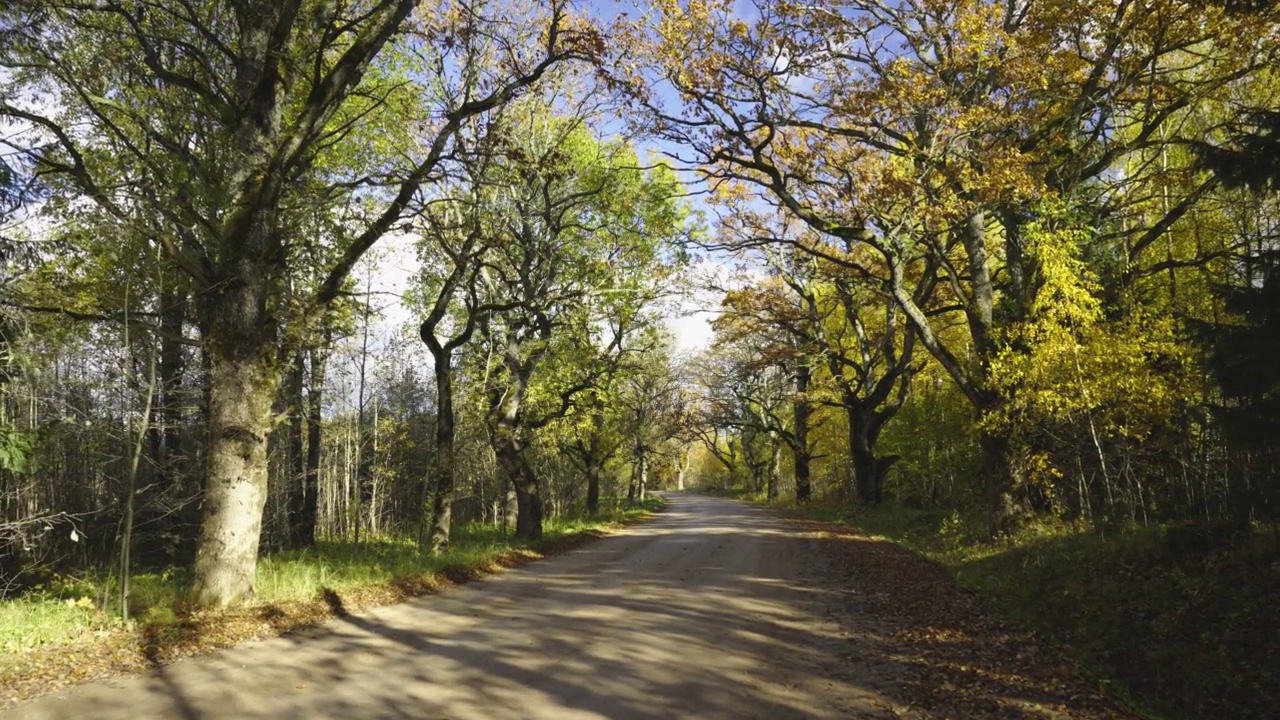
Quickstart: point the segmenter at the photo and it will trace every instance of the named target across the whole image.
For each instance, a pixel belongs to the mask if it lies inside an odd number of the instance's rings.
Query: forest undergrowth
[[[813,503],[798,511],[807,517],[840,522],[863,532],[898,543],[945,568],[958,585],[1008,618],[1067,650],[1112,698],[1147,717],[1170,720],[1273,717],[1280,704],[1280,631],[1270,611],[1280,593],[1280,529],[1274,525],[1250,526],[1167,524],[1104,526],[1041,520],[1000,541],[988,540],[984,518],[947,510],[921,510],[890,504],[874,507]],[[745,499],[763,502],[763,497],[738,494]]]
[[[436,557],[421,551],[411,539],[382,538],[356,544],[347,540],[321,540],[314,548],[266,555],[258,563],[256,600],[245,606],[223,610],[199,610],[188,604],[189,572],[161,568],[137,573],[131,578],[130,621],[120,619],[118,578],[105,571],[67,576],[50,573],[45,581],[21,596],[0,602],[0,708],[76,682],[138,670],[247,641],[287,634],[354,611],[395,603],[567,550],[623,524],[639,521],[660,510],[664,501],[655,496],[641,503],[603,502],[598,516],[569,515],[547,522],[543,539],[526,543],[490,524],[474,523],[458,529],[449,550]]]

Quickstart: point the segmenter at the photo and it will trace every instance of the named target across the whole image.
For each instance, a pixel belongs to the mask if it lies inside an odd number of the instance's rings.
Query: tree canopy
[[[252,600],[259,554],[336,537],[405,536],[433,553],[446,552],[458,523],[509,521],[519,539],[538,539],[545,519],[661,487],[749,488],[770,499],[866,506],[892,501],[981,512],[993,537],[1042,518],[1105,522],[1274,517],[1277,492],[1276,264],[1277,10],[1266,3],[908,0],[904,2],[665,0],[636,15],[560,0],[291,0],[269,3],[228,0],[11,0],[0,9],[0,504],[6,522],[65,512],[93,539],[75,550],[84,567],[121,555],[190,569],[195,602],[220,607]],[[676,337],[671,328],[711,297],[711,338]],[[42,562],[28,541],[20,565]]]

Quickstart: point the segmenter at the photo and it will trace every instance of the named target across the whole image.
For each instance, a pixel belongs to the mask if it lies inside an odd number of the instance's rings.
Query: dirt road
[[[160,669],[151,675],[85,685],[13,709],[0,717],[30,719],[219,718],[423,718],[452,720],[517,718],[666,720],[671,719],[946,717],[906,697],[916,691],[896,681],[900,664],[878,647],[892,627],[849,610],[852,588],[832,581],[833,557],[805,527],[740,502],[673,494],[668,508],[654,520],[563,555],[415,601],[342,618],[308,632],[248,645]],[[1096,717],[1014,700],[1000,717]]]

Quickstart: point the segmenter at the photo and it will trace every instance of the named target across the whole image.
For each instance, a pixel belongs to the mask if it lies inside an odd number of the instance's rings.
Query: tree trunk
[[[453,405],[453,376],[449,354],[443,353],[435,357],[435,376],[437,388],[436,452],[434,462],[435,495],[433,500],[430,545],[432,554],[438,555],[448,549],[450,540],[452,503],[455,480],[455,415]]]
[[[601,438],[604,430],[604,417],[598,406],[592,420],[592,429],[584,457],[584,464],[588,485],[587,489],[586,506],[589,514],[594,515],[599,512],[600,483],[604,468],[604,462],[601,456],[603,451]]]
[[[807,503],[811,496],[811,475],[810,468],[811,452],[808,435],[810,418],[812,414],[812,406],[804,394],[808,392],[812,371],[806,362],[800,362],[797,367],[796,376],[796,385],[797,399],[793,404],[794,428],[794,441],[792,447],[796,489],[795,496],[798,503]]]
[[[151,416],[152,406],[157,389],[157,360],[154,349],[149,360],[149,381],[145,396],[145,406],[142,414],[143,424],[137,431],[136,440],[132,449],[125,490],[120,551],[120,605],[121,619],[129,621],[129,608],[131,573],[131,556],[133,540],[137,486],[139,466],[148,434],[148,422]],[[129,345],[129,328],[126,323],[125,332],[125,346]]]
[[[181,433],[183,404],[180,397],[186,365],[183,344],[181,340],[186,313],[186,293],[165,291],[160,296],[161,314],[159,322],[163,331],[159,340],[159,384],[153,409],[153,426],[150,430],[152,458],[161,481],[166,485],[172,485],[180,479],[181,473],[176,463],[182,453]]]
[[[687,446],[682,450],[681,459],[678,465],[677,472],[677,491],[684,491],[687,473],[691,463],[692,453],[692,446]]]
[[[890,456],[883,458],[876,458],[874,452],[881,425],[875,417],[869,417],[864,408],[846,398],[846,410],[849,432],[849,449],[852,468],[858,500],[865,504],[878,504],[882,499],[884,482],[891,465],[898,460],[898,456]]]
[[[1021,220],[1014,211],[1007,211],[1001,214],[1000,221],[1004,231],[1005,266],[1009,276],[1009,293],[1015,306],[1012,315],[1017,318],[1022,318],[1031,304],[1031,290],[1027,281],[1030,268],[1026,268],[1026,256],[1024,252]]]
[[[537,478],[524,455],[523,442],[504,429],[500,429],[495,435],[494,448],[499,465],[512,484],[516,501],[516,520],[515,537],[524,540],[536,540],[542,538],[543,503]]]
[[[1007,440],[983,431],[979,438],[982,459],[984,490],[988,506],[989,531],[992,536],[1007,534],[1017,529],[1031,513],[1026,494],[1027,488],[1020,464],[1017,462],[1016,453]]]
[[[289,540],[290,547],[298,547],[301,534],[299,526],[305,511],[305,493],[306,453],[304,444],[306,419],[306,408],[304,402],[304,381],[305,359],[303,352],[295,354],[288,378],[286,393],[289,421],[288,444],[288,454],[290,475],[286,484]]]
[[[770,458],[768,468],[768,475],[767,488],[766,492],[768,500],[773,501],[777,499],[779,492],[781,448],[777,440],[771,438],[770,451]]]
[[[861,502],[868,505],[879,504],[883,499],[883,486],[889,470],[898,457],[892,456],[877,458],[869,450],[858,448],[851,452],[858,497]]]
[[[639,456],[637,473],[638,483],[638,498],[640,502],[644,502],[647,498],[647,485],[648,469],[647,454],[642,451]]]
[[[522,540],[532,541],[541,539],[543,532],[543,505],[539,485],[530,471],[522,476],[522,482],[516,487],[517,515],[515,537]]]
[[[807,446],[807,439],[797,438],[797,445],[793,450],[793,458],[796,487],[795,495],[797,503],[804,504],[810,501],[812,493],[811,472],[811,454]]]
[[[183,396],[183,382],[187,372],[185,346],[181,340],[187,313],[186,292],[165,290],[160,297],[160,323],[158,379],[149,432],[149,449],[156,480],[162,493],[170,493],[174,499],[189,497],[196,481],[191,475],[186,459],[185,422],[186,407],[190,404]],[[140,548],[141,553],[162,565],[190,564],[192,555],[192,533],[184,531],[184,526],[192,526],[198,522],[196,503],[183,503],[176,512],[167,511],[141,519],[153,529],[153,536],[159,538],[159,542]]]
[[[517,516],[518,512],[518,506],[516,494],[514,488],[507,488],[501,503],[501,510],[502,526],[505,533],[509,527],[511,520]]]
[[[278,380],[265,351],[232,355],[216,342],[213,348],[209,404],[209,431],[206,485],[194,573],[193,593],[195,601],[202,606],[224,607],[245,601],[254,595],[256,566],[268,477],[267,439],[271,423],[271,408]]]
[[[966,220],[962,234],[967,255],[972,291],[965,312],[975,349],[980,359],[987,360],[992,352],[992,340],[991,336],[994,317],[994,300],[995,292],[986,249],[986,215],[979,209]]]
[[[759,493],[765,489],[765,476],[767,472],[767,462],[763,462],[757,457],[753,447],[758,436],[749,437],[744,436],[742,440],[744,458],[752,478],[752,492]]]
[[[521,412],[532,372],[542,354],[538,352],[529,358],[521,359],[519,346],[513,345],[506,350],[504,362],[509,373],[505,387],[489,387],[489,421],[491,441],[498,463],[514,490],[517,507],[516,537],[525,540],[536,540],[542,537],[543,507],[539,484],[525,454],[527,444]]]
[[[323,387],[325,382],[328,346],[330,339],[327,329],[324,346],[310,349],[310,374],[306,408],[307,445],[305,467],[302,483],[302,505],[295,529],[297,534],[293,541],[296,547],[307,547],[315,545],[318,519],[318,496],[322,433]]]
[[[363,514],[370,504],[372,464],[372,456],[369,445],[369,432],[366,426],[367,389],[368,383],[367,372],[369,340],[369,320],[371,313],[371,289],[372,275],[367,280],[362,324],[363,328],[360,358],[358,365],[356,461],[353,498],[354,505],[353,518],[355,543],[360,544]]]
[[[199,605],[225,607],[253,597],[264,507],[268,489],[268,437],[272,424],[272,408],[280,378],[275,362],[277,328],[269,312],[274,293],[269,270],[260,263],[274,243],[271,219],[263,213],[245,219],[242,247],[261,250],[262,254],[237,257],[220,270],[225,280],[201,294],[200,318],[208,362],[208,431],[205,486],[193,579],[193,598]]]
[[[586,472],[588,484],[587,488],[586,503],[587,510],[589,514],[594,515],[599,512],[600,486],[600,477],[603,470],[593,457],[588,462],[586,468]]]

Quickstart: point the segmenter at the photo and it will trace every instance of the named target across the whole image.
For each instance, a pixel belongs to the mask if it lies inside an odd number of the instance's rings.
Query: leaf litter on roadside
[[[940,566],[899,546],[829,522],[795,519],[820,546],[825,560],[825,583],[838,599],[832,613],[849,631],[850,652],[862,669],[887,680],[893,706],[886,709],[895,717],[926,719],[1022,718],[1028,720],[1104,720],[1139,717],[1111,702],[1062,652],[989,613],[976,599],[957,587]]]

